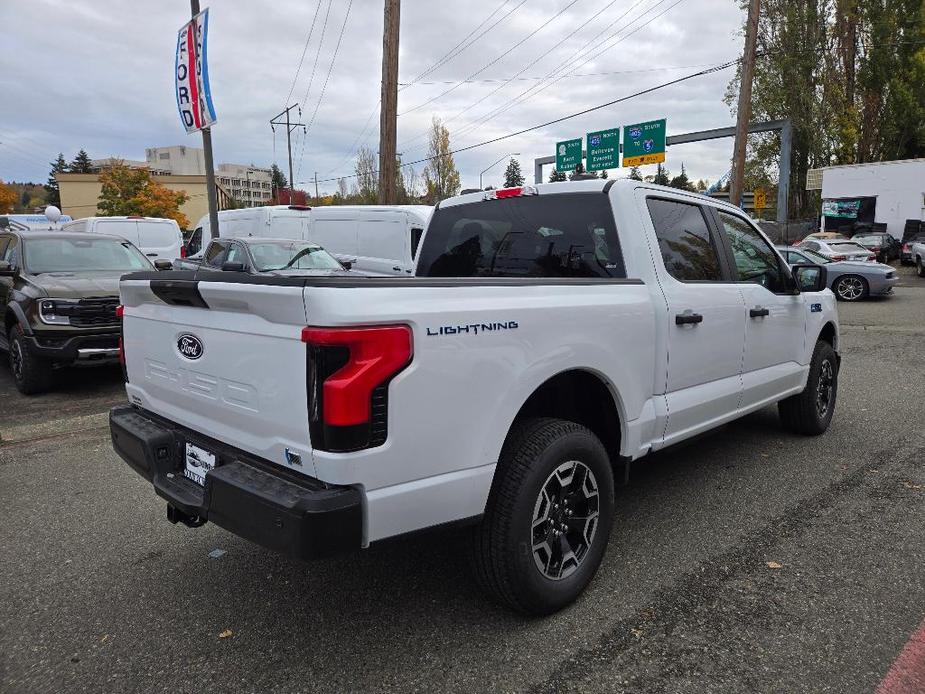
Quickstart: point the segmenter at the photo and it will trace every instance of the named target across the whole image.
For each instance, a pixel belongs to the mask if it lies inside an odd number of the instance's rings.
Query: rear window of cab
[[[597,192],[529,195],[450,206],[436,210],[424,236],[416,275],[426,277],[575,277],[626,278],[626,272],[608,195]]]

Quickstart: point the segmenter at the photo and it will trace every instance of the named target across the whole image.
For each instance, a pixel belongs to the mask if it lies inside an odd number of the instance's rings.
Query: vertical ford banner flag
[[[209,84],[207,61],[208,7],[180,29],[177,42],[175,69],[176,92],[179,114],[185,128],[188,133],[210,127],[216,120]]]

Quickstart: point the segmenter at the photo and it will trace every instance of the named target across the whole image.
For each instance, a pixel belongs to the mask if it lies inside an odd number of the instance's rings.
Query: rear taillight
[[[909,253],[911,252],[911,248],[910,244],[904,244],[902,247],[902,252],[905,253]]]
[[[524,196],[537,195],[538,191],[535,187],[529,186],[505,188],[485,192],[483,198],[485,200],[505,199]]]
[[[186,258],[187,256],[187,250],[185,245],[181,245],[180,250],[180,258]]]
[[[309,423],[313,446],[318,449],[332,451],[349,451],[381,445],[387,437],[387,407],[388,385],[392,378],[411,362],[413,352],[412,330],[404,325],[356,328],[305,327],[300,338],[308,345],[308,373]]]
[[[831,259],[834,262],[841,262],[846,260],[846,256],[840,255],[835,255],[837,256],[832,256]]]

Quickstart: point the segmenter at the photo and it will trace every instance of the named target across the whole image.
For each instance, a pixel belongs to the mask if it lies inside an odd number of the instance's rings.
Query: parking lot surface
[[[164,502],[112,452],[104,412],[124,398],[118,368],[62,373],[56,393],[30,398],[17,395],[5,363],[0,372],[0,692],[347,692],[351,691],[542,692],[874,692],[925,618],[925,290],[925,284],[905,268],[894,298],[840,306],[843,362],[836,415],[827,434],[805,439],[782,431],[775,408],[766,408],[692,444],[637,462],[629,486],[619,489],[613,538],[597,579],[575,605],[547,619],[524,619],[484,601],[468,578],[462,530],[383,542],[354,555],[302,565],[208,525],[196,531],[167,523]]]

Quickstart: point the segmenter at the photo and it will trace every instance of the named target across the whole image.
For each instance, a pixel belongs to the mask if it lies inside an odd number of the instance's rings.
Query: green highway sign
[[[619,168],[619,127],[611,129],[587,133],[586,137],[587,143],[587,160],[586,171],[594,171]]]
[[[560,172],[573,172],[582,161],[582,140],[579,138],[556,143],[556,170]]]
[[[646,164],[661,163],[665,161],[666,120],[662,119],[628,126],[624,126],[622,167],[637,166]]]

